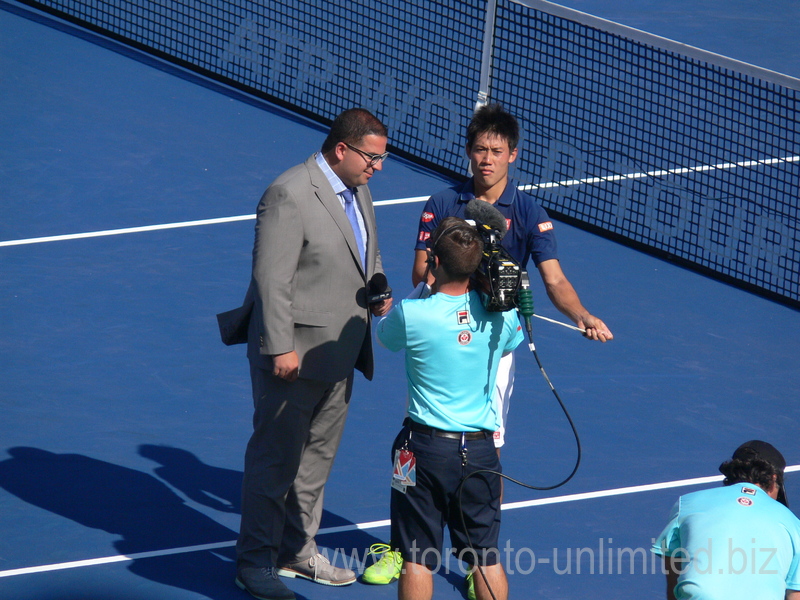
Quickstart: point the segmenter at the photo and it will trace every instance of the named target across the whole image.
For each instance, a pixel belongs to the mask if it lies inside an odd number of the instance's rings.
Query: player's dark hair
[[[467,149],[471,149],[476,139],[483,134],[491,134],[507,140],[510,152],[516,149],[519,142],[519,126],[515,117],[508,112],[499,104],[487,104],[476,110],[467,128]]]
[[[329,152],[340,142],[344,142],[356,146],[368,135],[374,135],[382,137],[388,137],[388,129],[380,120],[365,109],[359,108],[347,109],[337,116],[332,124],[328,135],[323,143],[321,150],[323,154]]]
[[[751,483],[757,485],[766,491],[770,489],[774,480],[781,489],[783,486],[783,471],[770,463],[760,458],[753,457],[744,459],[733,459],[726,461],[720,465],[719,470],[725,477],[723,485],[727,486],[739,483]]]
[[[448,276],[455,280],[461,280],[468,279],[476,270],[481,263],[483,248],[483,241],[475,228],[462,219],[455,217],[446,217],[439,225],[431,236],[431,250],[439,259],[440,265]]]

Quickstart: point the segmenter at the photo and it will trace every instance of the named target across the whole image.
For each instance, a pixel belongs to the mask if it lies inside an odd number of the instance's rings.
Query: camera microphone
[[[506,219],[501,212],[488,202],[473,198],[467,204],[465,211],[465,215],[470,219],[474,220],[478,226],[482,225],[494,230],[498,242],[507,234],[507,223]]]
[[[367,300],[368,304],[374,304],[379,303],[392,297],[392,291],[388,284],[385,274],[380,272],[376,272],[369,281],[367,287]]]

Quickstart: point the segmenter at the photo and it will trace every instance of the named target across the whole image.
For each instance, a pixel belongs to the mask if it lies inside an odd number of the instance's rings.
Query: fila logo
[[[459,325],[464,325],[470,322],[469,312],[466,310],[462,310],[457,312],[457,321]]]
[[[545,223],[540,223],[538,226],[539,230],[543,233],[550,230],[553,230],[553,226],[552,222],[543,222]]]
[[[423,242],[428,240],[429,239],[431,234],[428,232],[424,231],[420,231],[419,234],[418,240]]]

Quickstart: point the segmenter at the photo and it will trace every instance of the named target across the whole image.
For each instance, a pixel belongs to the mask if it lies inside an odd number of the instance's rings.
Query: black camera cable
[[[497,471],[486,469],[477,470],[470,473],[462,480],[457,491],[460,518],[462,527],[466,536],[468,545],[472,551],[472,555],[477,558],[477,553],[474,548],[468,533],[462,507],[462,493],[464,483],[471,477],[484,473],[494,474],[504,479],[528,489],[539,491],[549,491],[563,486],[573,478],[580,465],[582,454],[580,438],[573,420],[561,398],[546,372],[539,357],[534,344],[531,322],[531,318],[534,314],[533,300],[527,273],[523,270],[518,297],[518,303],[517,308],[524,321],[529,341],[528,345],[535,358],[541,373],[553,393],[571,428],[576,442],[577,454],[575,465],[567,477],[558,483],[550,486],[536,486],[525,483]],[[497,600],[482,568],[476,561],[476,567],[482,578],[492,598]]]

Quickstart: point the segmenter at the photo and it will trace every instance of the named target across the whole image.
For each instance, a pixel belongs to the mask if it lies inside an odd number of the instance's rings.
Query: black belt
[[[447,431],[426,426],[407,418],[404,423],[411,431],[433,436],[438,437],[461,440],[463,434],[465,440],[470,441],[485,439],[494,433],[486,431],[468,432],[461,432]]]

